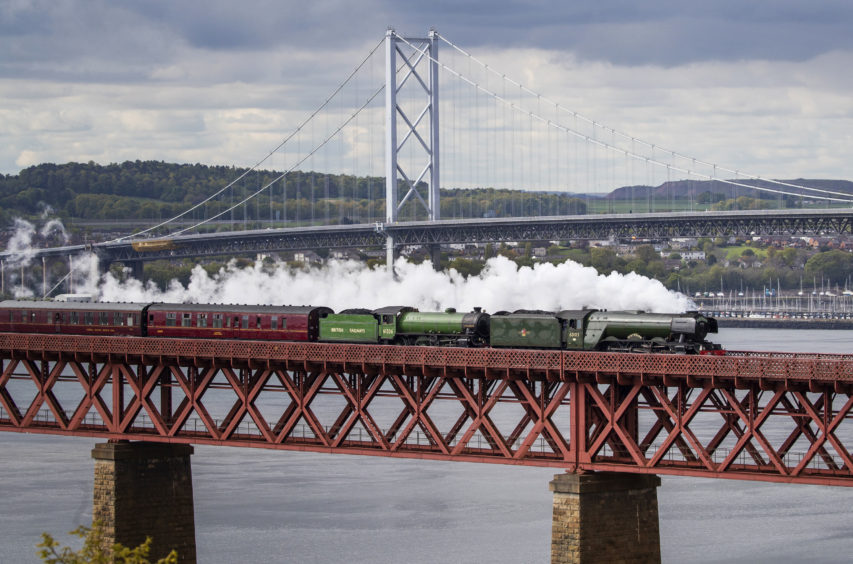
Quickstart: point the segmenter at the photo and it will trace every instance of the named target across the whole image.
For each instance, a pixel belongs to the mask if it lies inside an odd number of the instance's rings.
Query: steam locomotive
[[[90,303],[10,300],[0,302],[0,332],[214,339],[233,339],[472,347],[518,348],[692,354],[722,354],[720,346],[705,340],[707,334],[718,332],[716,319],[694,312],[679,314],[657,314],[640,311],[611,311],[591,309],[565,310],[557,312],[521,310],[488,314],[475,307],[473,312],[458,312],[451,308],[441,312],[423,312],[411,307],[397,306],[374,309],[349,309],[336,313],[331,308],[319,306],[268,306],[147,303]]]

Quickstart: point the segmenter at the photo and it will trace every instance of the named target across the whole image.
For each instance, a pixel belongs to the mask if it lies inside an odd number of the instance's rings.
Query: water
[[[198,561],[206,563],[256,562],[449,563],[530,563],[549,561],[552,498],[547,485],[557,470],[482,464],[410,460],[197,446],[193,460]],[[663,562],[835,562],[848,561],[853,547],[853,525],[850,518],[853,489],[662,476],[659,498]],[[93,463],[89,454],[96,441],[80,438],[0,433],[0,563],[37,562],[35,547],[43,530],[67,543],[72,541],[64,533],[91,521]],[[729,349],[816,352],[851,352],[853,331],[723,329],[717,340]]]

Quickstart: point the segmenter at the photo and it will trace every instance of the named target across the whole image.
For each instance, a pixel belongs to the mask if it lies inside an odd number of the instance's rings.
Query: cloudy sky
[[[24,167],[43,162],[93,161],[103,163],[140,159],[234,165],[252,164],[271,149],[323,100],[392,27],[406,35],[423,35],[432,27],[485,62],[576,111],[641,139],[734,169],[777,178],[853,178],[853,4],[846,0],[685,1],[681,0],[514,1],[498,0],[408,2],[375,0],[344,1],[202,0],[89,1],[79,0],[0,0],[0,173],[14,174]]]

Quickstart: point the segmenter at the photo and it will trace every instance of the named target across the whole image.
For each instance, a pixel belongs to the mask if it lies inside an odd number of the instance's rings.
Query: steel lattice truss
[[[124,439],[560,467],[570,469],[688,475],[853,486],[853,459],[845,445],[853,443],[853,356],[734,353],[722,357],[285,343],[208,341],[0,334],[0,430]]]

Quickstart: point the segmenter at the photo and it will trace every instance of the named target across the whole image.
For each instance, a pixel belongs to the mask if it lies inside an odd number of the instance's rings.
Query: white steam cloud
[[[3,262],[3,288],[9,287],[16,298],[27,298],[32,297],[36,294],[26,285],[26,268],[29,267],[35,255],[35,249],[41,247],[65,245],[69,240],[69,236],[62,222],[58,219],[47,219],[54,212],[50,206],[45,206],[40,218],[46,221],[39,230],[33,223],[20,218],[14,218],[13,232],[7,243],[6,250],[13,254]],[[20,277],[16,278],[20,272]]]
[[[375,308],[390,305],[410,305],[425,311],[435,311],[453,307],[461,311],[478,306],[488,312],[519,309],[555,310],[588,307],[603,309],[638,309],[656,312],[681,312],[689,309],[690,301],[686,296],[669,291],[659,282],[633,273],[601,275],[594,269],[570,262],[557,265],[547,264],[518,268],[515,263],[503,257],[489,259],[481,275],[465,278],[456,271],[436,272],[428,262],[417,265],[399,259],[395,265],[396,277],[383,268],[373,269],[355,261],[331,261],[321,268],[293,269],[280,262],[271,267],[259,261],[249,268],[238,268],[233,261],[212,276],[199,266],[194,269],[186,287],[174,279],[164,292],[150,281],[144,284],[134,279],[120,281],[109,273],[101,277],[89,276],[87,283],[78,283],[78,291],[92,294],[105,301],[304,305],[325,305],[337,310],[355,307]]]

